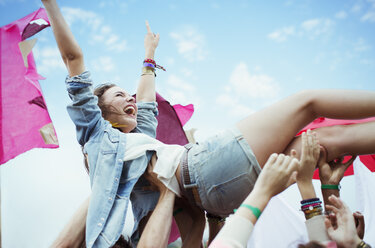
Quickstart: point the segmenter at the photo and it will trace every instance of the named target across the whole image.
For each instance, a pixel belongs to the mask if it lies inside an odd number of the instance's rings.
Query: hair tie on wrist
[[[321,189],[327,189],[340,190],[341,188],[340,184],[336,185],[326,184],[322,184],[321,187]]]

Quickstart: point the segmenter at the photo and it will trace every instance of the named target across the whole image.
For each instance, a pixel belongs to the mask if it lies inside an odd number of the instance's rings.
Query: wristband
[[[340,190],[341,188],[340,184],[337,185],[323,184],[321,185],[321,189],[327,189]]]
[[[144,67],[148,67],[155,68],[155,65],[150,63],[146,63],[146,61],[143,65]]]
[[[252,210],[251,211],[256,218],[257,219],[259,218],[262,212],[261,211],[259,208],[251,206],[252,205],[245,204],[241,204],[240,207],[244,207],[250,209],[248,210]]]

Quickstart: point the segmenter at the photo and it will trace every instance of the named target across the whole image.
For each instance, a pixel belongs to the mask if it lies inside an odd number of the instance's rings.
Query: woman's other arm
[[[48,15],[59,50],[63,60],[66,66],[71,77],[77,75],[81,74],[85,69],[83,55],[82,51],[75,39],[58,6],[56,0],[42,0],[43,5],[44,5]]]
[[[137,91],[137,102],[152,102],[156,101],[155,88],[155,74],[153,73],[142,73],[138,86]],[[149,25],[148,21],[146,21],[147,35],[146,33],[144,41],[145,53],[145,59],[150,59],[154,60],[154,57],[155,51],[158,45],[160,36],[157,34],[152,33],[151,29]]]

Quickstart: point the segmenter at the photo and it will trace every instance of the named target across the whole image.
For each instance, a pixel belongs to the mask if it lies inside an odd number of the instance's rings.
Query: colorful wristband
[[[257,219],[259,218],[262,212],[261,211],[259,208],[251,206],[252,205],[245,204],[241,204],[240,207],[244,207],[249,209]]]
[[[321,187],[321,189],[327,189],[340,190],[341,188],[342,187],[338,184],[339,185],[334,185],[322,184]]]

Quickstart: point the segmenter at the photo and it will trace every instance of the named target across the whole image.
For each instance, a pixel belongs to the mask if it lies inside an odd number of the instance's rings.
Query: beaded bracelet
[[[312,198],[310,199],[306,199],[301,201],[300,203],[302,204],[309,203],[315,201],[320,201],[320,199],[318,198]]]
[[[321,207],[321,203],[316,203],[312,204],[301,206],[301,209],[302,211],[310,209],[310,210],[315,207]]]
[[[316,203],[321,203],[323,202],[319,200],[317,201],[307,202],[300,205],[303,206]]]

